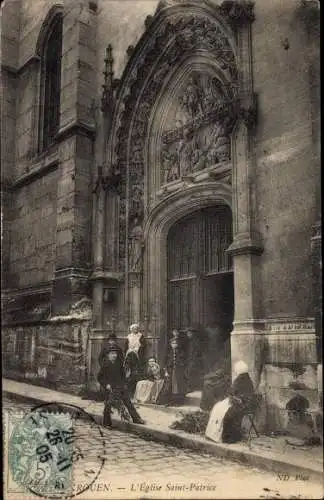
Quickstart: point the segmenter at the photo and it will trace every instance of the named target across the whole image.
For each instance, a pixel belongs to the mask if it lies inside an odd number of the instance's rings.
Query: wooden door
[[[182,328],[196,324],[206,326],[211,322],[215,322],[215,300],[225,291],[219,287],[219,293],[214,285],[216,277],[231,273],[231,260],[225,251],[232,242],[232,229],[231,210],[226,206],[215,206],[197,211],[182,219],[171,228],[168,237],[168,321],[169,331],[173,328]]]

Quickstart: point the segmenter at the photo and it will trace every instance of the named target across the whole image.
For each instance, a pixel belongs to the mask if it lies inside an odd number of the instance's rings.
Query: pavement
[[[76,435],[82,436],[82,441],[77,441],[76,445],[82,453],[82,460],[74,463],[73,476],[74,491],[80,500],[115,500],[166,499],[170,500],[187,499],[270,499],[321,499],[323,495],[323,486],[319,483],[312,483],[305,477],[279,477],[275,474],[245,465],[222,459],[207,453],[177,447],[164,443],[146,440],[129,432],[101,427],[100,436],[98,430],[86,421],[74,422]],[[4,483],[5,500],[16,500],[26,498],[26,488],[14,482],[5,462]],[[34,403],[28,403],[4,396],[3,401],[4,414],[9,411],[14,418],[25,415],[32,409]],[[90,471],[90,465],[94,472],[98,474],[94,483],[82,493]],[[9,442],[7,434],[7,417],[5,420],[4,441]],[[104,462],[101,466],[98,462],[98,451]],[[56,494],[57,499],[63,497]]]
[[[321,446],[301,447],[288,445],[284,436],[277,437],[261,436],[252,438],[249,443],[243,442],[229,444],[212,442],[204,437],[179,430],[169,429],[170,424],[180,417],[183,408],[175,407],[167,408],[154,406],[136,405],[141,417],[146,421],[145,425],[139,425],[122,421],[117,414],[113,414],[113,425],[116,429],[136,435],[146,440],[159,442],[200,453],[240,463],[249,467],[266,470],[279,477],[298,477],[305,478],[309,481],[323,483],[323,451]],[[55,402],[68,403],[80,407],[94,417],[98,423],[102,423],[103,403],[82,399],[77,396],[52,390],[46,388],[7,379],[3,379],[3,394],[20,401],[36,404]]]

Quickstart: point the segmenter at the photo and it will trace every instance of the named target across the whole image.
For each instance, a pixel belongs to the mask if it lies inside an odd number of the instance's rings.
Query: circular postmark
[[[35,407],[16,424],[12,431],[8,445],[8,458],[10,471],[14,481],[23,488],[40,497],[56,499],[72,498],[86,491],[97,480],[105,461],[105,440],[101,429],[92,416],[79,407],[69,404],[53,402]]]

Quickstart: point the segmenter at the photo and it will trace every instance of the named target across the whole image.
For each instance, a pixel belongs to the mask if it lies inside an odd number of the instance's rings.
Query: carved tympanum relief
[[[161,167],[162,173],[161,180],[163,184],[174,181],[184,176],[201,170],[208,166],[217,164],[230,159],[230,127],[232,120],[225,116],[220,115],[219,111],[226,101],[220,87],[219,79],[198,72],[191,75],[176,99],[176,105],[172,106],[162,135],[161,156]]]

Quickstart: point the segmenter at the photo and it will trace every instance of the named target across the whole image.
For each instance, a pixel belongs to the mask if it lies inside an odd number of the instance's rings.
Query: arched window
[[[62,49],[62,38],[63,16],[59,12],[52,21],[49,27],[42,50],[41,59],[41,83],[39,133],[39,148],[41,152],[53,143],[59,128],[60,110],[61,63]]]

